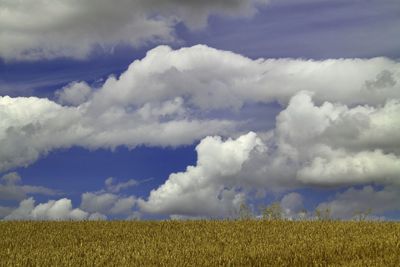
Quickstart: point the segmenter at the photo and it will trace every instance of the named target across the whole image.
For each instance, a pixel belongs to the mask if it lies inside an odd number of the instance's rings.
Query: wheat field
[[[6,266],[400,266],[400,223],[390,222],[293,221],[241,220],[210,221],[135,221],[127,222],[119,221],[95,222],[0,222],[0,266]]]

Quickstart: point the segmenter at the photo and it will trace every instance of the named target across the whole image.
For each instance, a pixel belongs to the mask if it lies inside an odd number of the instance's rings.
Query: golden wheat
[[[400,224],[392,222],[342,222],[332,221],[328,222],[308,221],[296,222],[284,221],[241,220],[237,221],[196,221],[90,222],[0,222],[0,266],[400,266]]]

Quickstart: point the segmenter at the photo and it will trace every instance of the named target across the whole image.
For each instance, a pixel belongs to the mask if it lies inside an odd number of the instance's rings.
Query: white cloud
[[[129,179],[128,181],[124,182],[115,183],[116,181],[117,180],[113,177],[110,177],[105,180],[106,191],[113,193],[117,193],[121,191],[122,190],[138,185],[139,182],[133,179]]]
[[[22,3],[9,0],[0,0],[0,41],[0,56],[6,59],[31,60],[46,58],[66,57],[81,58],[87,57],[95,46],[112,51],[117,44],[126,44],[136,46],[147,43],[170,42],[175,41],[174,26],[181,21],[192,28],[204,27],[207,23],[208,16],[212,14],[248,16],[255,12],[255,5],[265,3],[267,0],[248,0],[244,1],[232,0],[227,1],[223,0],[214,1],[146,0],[133,1],[127,0],[117,0],[112,2],[104,0],[63,1],[59,0],[48,1],[42,0],[26,0]]]
[[[136,204],[136,198],[133,196],[127,196],[119,194],[119,192],[127,188],[138,185],[138,181],[131,179],[125,182],[116,183],[116,178],[110,177],[105,180],[105,189],[95,192],[87,192],[82,194],[80,208],[85,211],[93,214],[92,219],[103,218],[103,216],[115,216],[119,217],[123,216],[128,219],[136,219],[140,218],[140,215],[134,208]]]
[[[45,99],[33,98],[11,98],[7,97],[0,97],[0,116],[2,119],[0,123],[0,142],[2,149],[0,152],[0,170],[4,170],[18,166],[25,166],[34,161],[42,154],[46,154],[51,149],[55,147],[62,147],[70,144],[72,140],[76,142],[75,138],[84,135],[85,130],[73,124],[79,119],[79,111],[68,108],[63,108],[55,103]]]
[[[98,194],[90,192],[87,192],[82,194],[82,198],[80,208],[87,211],[92,213],[97,212],[105,214],[107,212],[108,212],[117,200],[118,196],[110,193]]]
[[[225,120],[213,120],[178,117],[170,110],[165,110],[165,105],[169,105],[168,101],[153,105],[153,111],[151,116],[143,116],[143,107],[137,109],[122,106],[118,107],[111,107],[95,112],[90,109],[90,102],[77,107],[63,107],[49,100],[31,97],[9,98],[11,97],[0,97],[0,115],[2,119],[0,123],[0,171],[20,166],[27,166],[53,149],[70,147],[76,145],[92,149],[103,147],[108,148],[114,148],[120,145],[125,145],[131,148],[143,144],[155,146],[174,146],[191,143],[211,133],[224,133],[234,126],[232,122]]]
[[[57,101],[61,104],[63,104],[75,106],[82,104],[88,100],[90,95],[92,91],[91,87],[86,83],[84,82],[74,82],[70,84],[55,92],[55,94],[57,97]]]
[[[314,92],[314,98],[317,103],[321,103],[325,101],[340,102],[347,105],[354,104],[368,104],[375,105],[382,104],[388,99],[400,97],[400,63],[386,58],[360,59],[332,59],[319,61],[296,59],[261,59],[253,60],[231,52],[218,50],[202,45],[174,50],[166,46],[160,46],[149,51],[144,59],[133,62],[129,67],[118,79],[114,77],[109,78],[101,89],[94,95],[93,104],[97,109],[102,109],[106,106],[113,105],[141,104],[169,100],[179,97],[184,98],[190,105],[203,109],[239,109],[244,103],[253,102],[268,102],[279,101],[285,104],[298,92],[304,90]],[[370,90],[370,82],[380,78],[383,72],[391,73],[391,83],[386,83],[379,91]]]
[[[125,215],[127,214],[131,214],[132,212],[132,210],[136,202],[136,199],[132,196],[128,197],[124,197],[120,198],[116,201],[108,213],[117,215],[121,214]]]
[[[224,139],[216,136],[204,138],[196,148],[198,158],[196,166],[189,166],[185,172],[171,174],[163,185],[151,192],[147,200],[139,199],[138,204],[143,212],[190,216],[229,216],[249,195],[250,190],[274,190],[278,188],[285,190],[308,186],[336,186],[372,183],[385,185],[386,191],[392,195],[392,186],[398,184],[400,175],[399,156],[398,116],[400,108],[400,102],[394,98],[381,105],[372,106],[364,105],[350,106],[340,103],[325,102],[320,104],[314,103],[312,93],[308,92],[299,92],[291,98],[287,106],[277,117],[275,129],[264,133],[248,133],[236,139]],[[81,209],[87,212],[108,215],[132,214],[136,201],[134,197],[125,197],[115,194],[124,188],[135,185],[134,179],[119,184],[112,179],[107,179],[105,184],[108,191],[82,194]],[[298,210],[293,203],[300,202],[300,196],[292,194],[283,198],[281,203],[290,214]],[[8,175],[6,181],[16,183],[19,179],[13,175]],[[337,211],[338,216],[346,215],[349,211],[341,213]],[[18,118],[23,118],[24,113],[20,113]],[[162,108],[159,114],[166,114]],[[79,110],[79,107],[69,109]]]
[[[399,148],[400,141],[396,130],[399,124],[395,123],[399,115],[400,101],[390,100],[385,105],[375,107],[363,105],[350,108],[343,104],[326,102],[318,106],[312,100],[312,94],[307,92],[299,92],[290,101],[286,109],[278,115],[275,129],[266,133],[244,135],[237,139],[224,142],[219,137],[208,137],[202,140],[196,149],[198,156],[197,166],[188,166],[186,172],[171,174],[165,184],[150,193],[148,200],[139,200],[139,205],[143,212],[195,216],[225,214],[234,207],[233,202],[239,192],[243,193],[263,189],[268,191],[293,189],[309,186],[321,187],[373,183],[391,186],[399,184],[400,171]],[[282,198],[282,204],[289,215],[298,212],[300,205],[295,207],[294,202],[302,203],[301,196],[294,193]],[[248,140],[248,142],[238,142],[238,140]],[[235,148],[230,151],[226,148]],[[331,137],[334,132],[336,137]],[[243,195],[242,200],[247,197]],[[248,144],[243,146],[238,144]]]
[[[360,189],[351,188],[342,193],[337,194],[333,200],[321,203],[316,208],[323,210],[329,209],[333,218],[346,218],[348,219],[354,217],[355,212],[362,212],[366,213],[371,208],[372,215],[381,215],[389,211],[399,211],[400,195],[399,187],[386,187],[376,191],[372,186],[368,185]]]
[[[202,46],[173,50],[164,45],[147,52],[145,59],[134,61],[120,77],[111,77],[98,89],[89,91],[86,84],[75,83],[58,94],[60,102],[74,106],[63,106],[47,99],[0,97],[0,171],[19,166],[26,166],[53,149],[76,145],[88,148],[113,148],[119,145],[125,145],[131,148],[141,144],[155,146],[180,146],[204,138],[196,148],[198,158],[196,166],[188,166],[185,172],[171,174],[163,185],[151,191],[147,200],[139,199],[138,204],[143,212],[165,214],[175,216],[228,216],[248,197],[251,190],[286,190],[309,186],[337,186],[372,183],[385,185],[385,191],[376,191],[366,186],[362,191],[351,189],[328,204],[337,216],[349,216],[350,210],[363,207],[367,193],[371,193],[378,204],[365,202],[377,209],[383,205],[396,209],[385,202],[396,201],[394,188],[400,180],[400,63],[385,58],[363,59],[344,59],[319,61],[286,59],[270,60],[252,60],[239,55]],[[92,218],[104,218],[100,215],[121,215],[134,216],[135,198],[117,195],[122,190],[137,183],[133,180],[120,183],[108,178],[105,191],[82,194],[81,211],[95,214]],[[237,136],[252,129],[238,129],[242,122],[238,119],[215,119],[209,115],[225,109],[237,116],[243,105],[257,102],[270,103],[278,100],[284,108],[276,119],[276,129],[263,132],[244,134],[237,138],[224,140],[226,136]],[[16,218],[34,216],[50,217],[59,213],[46,210],[59,210],[63,214],[72,209],[64,199],[60,204],[63,209],[51,202],[35,206],[28,198],[10,216]],[[281,202],[288,214],[297,213],[302,197],[293,193],[284,197]],[[10,175],[3,179],[3,187],[18,186],[18,176]],[[253,117],[255,122],[269,118],[265,115]],[[34,189],[25,187],[20,199]],[[87,88],[83,91],[72,89],[78,85]],[[217,134],[225,137],[210,136]]]
[[[195,172],[204,167],[223,177],[218,184],[222,188],[204,187],[197,194],[210,195],[223,191],[230,204],[238,193],[230,189],[237,186],[262,189],[291,188],[312,184],[319,186],[372,182],[395,183],[398,172],[400,112],[400,63],[384,58],[362,59],[343,59],[319,61],[294,59],[265,59],[252,60],[240,55],[203,46],[197,46],[175,50],[165,46],[160,46],[148,52],[145,58],[134,61],[121,76],[108,78],[104,84],[85,97],[86,102],[71,106],[63,106],[47,99],[0,97],[0,171],[20,166],[27,166],[53,149],[70,147],[75,145],[91,149],[102,148],[114,148],[122,144],[132,149],[138,145],[161,146],[177,146],[188,144],[210,135],[236,136],[249,131],[237,117],[241,107],[246,104],[281,102],[284,108],[276,120],[276,127],[273,131],[257,133],[264,143],[265,151],[254,151],[238,170],[230,166],[230,162],[237,160],[228,155],[225,161],[219,161],[219,149],[224,146],[217,142],[212,153],[201,151],[213,138],[204,139],[198,151],[200,167],[188,168],[186,174],[175,174],[171,176],[200,176]],[[227,119],[211,117],[223,109],[232,115]],[[231,180],[222,172],[229,167],[235,170]],[[271,118],[264,114],[253,117],[254,123]],[[377,164],[372,157],[388,168],[379,172]],[[212,167],[207,161],[213,162]]]
[[[33,197],[28,198],[21,201],[18,208],[6,207],[0,207],[0,218],[7,220],[94,220],[107,220],[109,216],[116,217],[123,217],[127,219],[140,219],[141,214],[133,209],[136,203],[136,198],[133,196],[124,196],[111,193],[102,190],[97,192],[87,192],[82,194],[80,207],[73,209],[71,199],[64,198],[57,200],[49,200],[48,202],[39,204],[35,206],[35,202]],[[131,185],[130,182],[135,180],[129,180],[128,182],[117,184],[113,184],[113,180],[109,178],[106,181],[107,190],[110,188],[116,192]],[[5,176],[4,180],[18,181],[16,174],[12,173]]]
[[[288,106],[277,118],[277,126],[275,134],[279,154],[297,163],[297,178],[303,183],[314,183],[318,185],[333,185],[376,182],[381,183],[397,183],[400,172],[400,160],[398,156],[400,151],[400,138],[396,133],[399,128],[398,120],[400,112],[400,102],[396,100],[391,100],[381,107],[359,106],[350,109],[345,105],[326,102],[320,106],[313,103],[310,95],[306,93],[300,93],[293,97]]]
[[[346,184],[362,184],[372,182],[378,182],[382,184],[400,184],[400,158],[393,154],[384,154],[380,149],[372,152],[366,151],[360,152],[355,154],[351,153],[337,153],[336,155],[325,157],[317,157],[312,160],[311,164],[306,166],[298,172],[298,179],[309,184],[325,185]]]
[[[33,211],[35,202],[33,198],[32,197],[28,199],[26,199],[21,201],[18,208],[14,210],[8,215],[3,219],[7,220],[27,220],[32,219],[31,211],[32,212]]]
[[[8,220],[82,220],[88,218],[89,214],[79,209],[73,209],[72,206],[71,200],[65,198],[57,200],[51,200],[46,203],[42,203],[35,206],[35,202],[32,197],[21,201],[21,202],[18,208],[14,210],[8,215],[3,219]]]
[[[300,92],[293,97],[286,108],[277,117],[275,130],[259,135],[268,149],[260,153],[254,153],[239,175],[241,183],[250,187],[257,188],[262,187],[271,190],[286,189],[308,186],[334,186],[358,184],[362,184],[374,182],[380,184],[398,184],[400,175],[400,140],[397,134],[399,125],[397,121],[400,113],[400,102],[396,100],[391,100],[384,105],[376,107],[366,106],[357,106],[350,108],[342,104],[326,102],[320,105],[315,104],[312,100],[310,93]]]
[[[136,202],[136,200],[133,196],[125,197],[120,196],[115,194],[98,192],[92,193],[94,192],[87,192],[82,194],[82,198],[80,208],[85,211],[92,213],[100,213],[106,215],[128,215],[133,212],[133,208]]]
[[[175,173],[171,174],[166,182],[157,189],[151,191],[147,201],[139,198],[138,203],[142,211],[150,213],[156,213],[182,215],[197,215],[224,216],[229,215],[237,209],[244,200],[244,194],[236,190],[235,186],[229,187],[224,185],[224,180],[231,179],[242,169],[242,165],[248,160],[252,151],[260,148],[260,142],[255,133],[251,132],[234,140],[230,139],[222,141],[220,137],[208,137],[202,140],[196,148],[198,155],[197,165],[187,167],[186,172]]]
[[[47,195],[51,196],[60,194],[57,191],[41,186],[21,185],[21,178],[19,174],[15,172],[11,172],[4,175],[0,178],[0,200],[21,200],[25,198],[30,194],[38,194]]]

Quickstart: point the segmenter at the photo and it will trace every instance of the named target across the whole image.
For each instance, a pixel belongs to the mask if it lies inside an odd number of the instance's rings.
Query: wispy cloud
[[[38,186],[26,185],[21,184],[21,178],[19,174],[14,172],[3,175],[0,179],[0,200],[15,200],[19,201],[25,198],[29,195],[36,194],[51,196],[59,195],[62,194],[58,191],[48,188],[42,186]]]

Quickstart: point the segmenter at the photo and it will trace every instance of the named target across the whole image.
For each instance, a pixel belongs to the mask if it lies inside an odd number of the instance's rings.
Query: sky
[[[260,207],[279,202],[286,218],[312,217],[314,209],[329,210],[333,218],[352,219],[357,212],[369,212],[369,219],[398,221],[400,213],[400,4],[398,0],[141,0],[74,0],[70,1],[20,0],[0,0],[0,220],[108,220],[230,218],[237,216],[243,203],[257,215]]]

